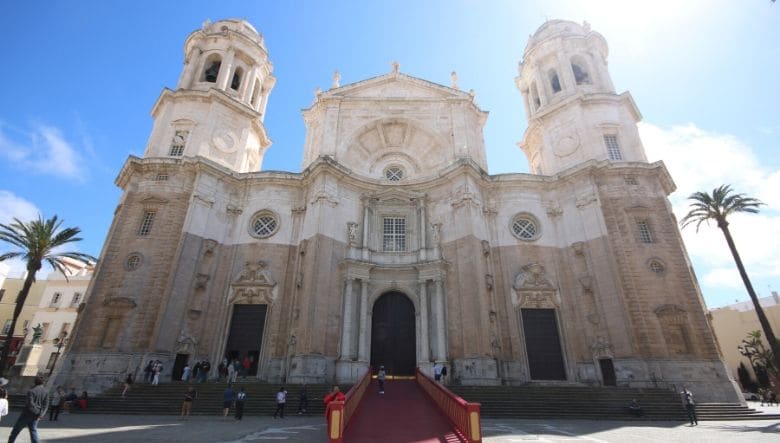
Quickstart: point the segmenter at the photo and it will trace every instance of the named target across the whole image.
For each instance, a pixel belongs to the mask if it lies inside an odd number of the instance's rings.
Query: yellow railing
[[[469,443],[481,442],[480,409],[481,404],[468,402],[450,391],[430,377],[423,373],[418,368],[416,372],[416,379],[418,384],[428,395],[445,415],[446,415],[462,438]]]
[[[333,401],[326,406],[326,410],[328,439],[329,443],[339,443],[343,441],[343,434],[353,414],[359,405],[368,386],[371,380],[371,367],[369,367],[363,377],[347,393],[343,402],[339,401]]]

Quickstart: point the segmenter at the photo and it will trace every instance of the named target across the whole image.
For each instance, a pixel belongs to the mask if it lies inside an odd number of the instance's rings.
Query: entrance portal
[[[250,365],[247,375],[256,375],[257,371],[257,366],[262,340],[264,326],[267,310],[267,305],[263,304],[234,304],[230,326],[230,330],[225,351],[226,356],[232,359],[238,359],[242,362],[248,358]]]
[[[383,295],[374,303],[372,317],[371,354],[371,366],[377,369],[383,364],[389,375],[411,375],[415,374],[416,356],[415,310],[413,304],[404,294],[397,292],[391,292]]]
[[[566,377],[556,318],[554,309],[521,309],[522,321],[531,380],[566,380]]]

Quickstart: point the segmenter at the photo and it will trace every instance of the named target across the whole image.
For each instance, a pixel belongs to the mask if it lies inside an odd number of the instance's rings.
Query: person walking
[[[154,360],[150,360],[146,366],[144,370],[144,381],[147,383],[151,383],[153,375],[152,372],[153,372]]]
[[[695,409],[696,407],[693,394],[686,388],[688,387],[683,387],[681,394],[682,400],[686,410],[691,426],[698,425],[698,420]]]
[[[197,398],[197,394],[194,387],[189,387],[185,394],[181,410],[181,418],[185,420],[190,416],[192,408],[194,402]]]
[[[272,418],[276,418],[278,413],[281,419],[284,419],[284,410],[287,396],[287,392],[283,386],[282,386],[276,394],[276,399],[277,407]]]
[[[185,363],[185,367],[184,367],[182,372],[181,381],[183,381],[185,382],[189,380],[190,376],[191,369],[189,365]]]
[[[378,370],[377,378],[379,386],[379,394],[383,394],[385,393],[384,384],[386,376],[386,374],[385,369],[383,365],[380,365],[379,372]]]
[[[153,368],[153,374],[152,385],[159,385],[159,383],[160,375],[163,369],[163,365],[162,365],[161,361],[157,360],[154,365]]]
[[[440,382],[441,382],[442,375],[443,365],[441,362],[437,362],[434,366],[434,377],[435,381]]]
[[[134,381],[131,373],[128,373],[126,378],[124,382],[124,387],[123,391],[121,395],[124,398]]]
[[[46,415],[49,401],[49,396],[44,386],[44,381],[42,377],[36,376],[34,382],[34,387],[27,392],[26,403],[11,432],[8,439],[8,443],[13,443],[18,435],[25,426],[29,429],[31,443],[39,443],[39,438],[37,429],[38,421]]]
[[[8,414],[9,410],[9,406],[7,398],[7,392],[4,388],[0,387],[0,419]]]
[[[230,408],[235,400],[235,393],[232,388],[232,384],[228,384],[223,394],[223,417],[227,417],[229,413]]]
[[[62,387],[60,385],[55,391],[51,398],[51,402],[49,416],[49,421],[58,421],[58,416],[62,409],[63,404],[65,401],[65,393]]]
[[[323,401],[325,408],[326,419],[329,424],[330,420],[330,411],[328,408],[329,404],[334,401],[341,401],[341,402],[345,401],[345,396],[340,390],[339,385],[334,385],[329,393],[324,397]]]
[[[227,382],[230,383],[234,383],[236,380],[236,373],[235,366],[233,362],[229,362],[226,367],[227,371]]]
[[[236,409],[236,413],[235,417],[237,420],[241,420],[243,416],[244,408],[246,400],[246,395],[245,388],[242,386],[236,396],[236,403],[235,401]]]
[[[201,370],[199,373],[200,382],[204,383],[206,382],[210,372],[211,366],[211,365],[208,359],[205,359],[202,365]]]
[[[301,386],[301,390],[299,393],[299,401],[297,413],[300,415],[306,412],[308,405],[308,400],[307,385],[305,384]]]

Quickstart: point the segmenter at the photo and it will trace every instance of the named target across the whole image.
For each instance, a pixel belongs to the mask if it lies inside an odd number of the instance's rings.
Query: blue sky
[[[526,159],[516,145],[526,127],[522,101],[513,81],[528,37],[547,19],[587,20],[610,44],[609,68],[617,91],[630,90],[644,117],[640,130],[650,160],[664,159],[678,186],[671,199],[679,218],[686,209],[685,197],[692,192],[726,183],[768,203],[760,216],[733,217],[732,228],[755,287],[763,296],[780,287],[780,157],[777,153],[780,124],[780,5],[764,0],[619,1],[429,1],[357,2],[203,1],[96,1],[4,2],[0,6],[0,26],[5,36],[3,68],[0,72],[0,221],[56,214],[84,231],[80,249],[98,256],[120,194],[112,182],[129,154],[142,155],[152,124],[149,111],[163,87],[175,88],[183,60],[182,46],[186,36],[207,19],[237,17],[249,20],[264,36],[278,81],[270,97],[265,123],[273,142],[262,169],[299,171],[305,131],[300,111],[311,103],[315,88],[328,89],[334,69],[341,71],[342,85],[388,72],[392,61],[400,62],[402,72],[447,85],[451,71],[457,70],[461,89],[475,89],[480,106],[491,113],[484,131],[490,173],[528,172]],[[699,234],[688,228],[683,234],[708,306],[715,307],[747,298],[720,233],[704,227]]]

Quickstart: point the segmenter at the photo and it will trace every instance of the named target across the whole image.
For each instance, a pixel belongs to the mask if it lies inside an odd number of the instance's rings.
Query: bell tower
[[[616,94],[607,67],[608,48],[604,37],[590,29],[587,23],[579,24],[561,19],[545,22],[530,38],[518,69],[517,86],[523,97],[529,126],[519,147],[526,153],[533,174],[552,175],[590,160],[647,162],[636,124],[642,117],[628,91]]]
[[[263,124],[268,97],[275,81],[262,36],[246,20],[228,19],[213,23],[207,22],[187,38],[184,48],[184,66],[176,90],[164,89],[151,111],[154,125],[143,157],[165,158],[204,157],[236,172],[251,172],[260,170],[265,151],[271,144]]]

